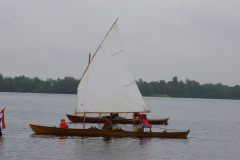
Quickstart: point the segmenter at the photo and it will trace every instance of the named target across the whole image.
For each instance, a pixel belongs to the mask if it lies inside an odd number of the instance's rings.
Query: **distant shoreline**
[[[171,81],[166,82],[165,80],[146,82],[141,79],[139,79],[136,83],[142,95],[148,97],[164,97],[187,98],[193,98],[216,99],[229,99],[240,100],[240,85],[230,86],[224,85],[220,83],[216,84],[204,84],[200,85],[200,83],[196,81],[187,79],[185,82],[177,80],[179,79],[175,76]],[[72,77],[66,77],[63,79],[59,79],[59,78],[55,80],[50,78],[45,81],[40,79],[37,77],[31,78],[23,76],[15,77],[14,78],[8,77],[4,77],[0,72],[0,92],[11,92],[34,93],[42,93],[65,94],[77,94],[77,88],[79,80]]]
[[[152,97],[170,97],[166,94],[154,94],[156,95],[152,95]]]

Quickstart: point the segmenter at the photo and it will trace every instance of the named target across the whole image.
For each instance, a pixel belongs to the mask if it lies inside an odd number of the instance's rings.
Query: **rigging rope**
[[[154,126],[155,126],[160,129],[164,129],[164,131],[170,130],[171,131],[184,131],[182,130],[170,129],[163,128],[156,125],[151,125]]]

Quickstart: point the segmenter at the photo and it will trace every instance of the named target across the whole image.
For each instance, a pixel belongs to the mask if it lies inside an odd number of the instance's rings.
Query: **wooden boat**
[[[139,124],[139,120],[134,120],[133,122],[133,119],[128,119],[120,118],[117,120],[113,120],[111,121],[115,124],[131,124],[136,123],[134,124]],[[85,123],[105,123],[105,118],[88,117],[85,117]],[[166,119],[149,119],[149,124],[169,125],[168,124],[168,122],[169,118],[164,118]],[[69,120],[74,123],[81,122],[83,122],[84,118],[84,116],[82,116],[70,115],[66,114]]]
[[[120,129],[113,130],[109,131],[105,130],[100,130],[95,128],[85,129],[72,129],[68,128],[68,129],[53,127],[43,126],[30,124],[30,126],[35,133],[38,134],[58,135],[62,135],[81,136],[102,136],[121,137],[150,137],[169,138],[179,138],[186,139],[190,131],[189,130],[185,132],[140,132],[124,131]]]

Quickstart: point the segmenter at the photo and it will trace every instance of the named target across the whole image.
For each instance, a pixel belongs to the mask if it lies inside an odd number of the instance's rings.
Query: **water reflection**
[[[62,140],[68,139],[67,138],[67,136],[63,136],[61,135],[59,139]]]
[[[5,149],[5,146],[4,146],[4,140],[5,138],[4,137],[0,137],[0,151],[1,151],[1,149]],[[0,152],[1,153],[1,152]]]
[[[140,145],[145,149],[146,149],[150,146],[149,145],[150,138],[142,138],[140,141]]]
[[[50,135],[38,134],[34,133],[30,135],[32,136],[30,137],[35,138],[50,138],[55,139],[60,137],[57,135]]]
[[[103,141],[106,143],[110,143],[110,142],[112,138],[113,137],[103,137]]]
[[[62,134],[59,138],[59,142],[61,143],[59,143],[61,147],[61,153],[65,153],[66,148],[65,148],[67,136],[62,136]]]
[[[84,140],[86,138],[84,137],[79,138],[83,141],[79,141],[81,142],[81,147],[86,147]]]

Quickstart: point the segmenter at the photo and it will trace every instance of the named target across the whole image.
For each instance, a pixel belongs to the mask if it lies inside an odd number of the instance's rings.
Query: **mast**
[[[84,75],[87,70],[89,65],[90,65],[91,59],[91,52],[89,52],[89,59],[87,68],[85,70],[84,74],[82,75]],[[82,78],[79,80],[79,82],[77,87],[77,89],[80,83]],[[82,76],[82,77],[83,77],[84,76]]]
[[[90,64],[91,60],[91,52],[89,52],[89,59],[88,66]]]
[[[84,113],[83,125],[83,129],[85,129],[85,117],[86,113]],[[89,58],[88,67],[90,65],[91,59],[91,52],[89,52]],[[79,83],[80,83],[80,82],[79,81]],[[76,111],[76,110],[75,109],[75,111]]]

